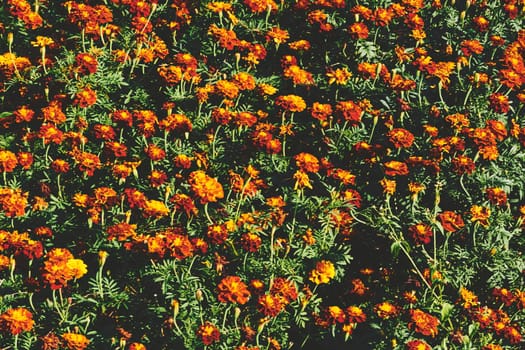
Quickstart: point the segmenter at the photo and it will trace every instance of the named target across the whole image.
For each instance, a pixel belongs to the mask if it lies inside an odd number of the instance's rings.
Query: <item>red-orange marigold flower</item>
[[[444,230],[450,232],[454,232],[463,227],[464,227],[464,222],[461,216],[451,211],[444,211],[438,215],[438,218]]]
[[[200,326],[199,327],[196,332],[197,336],[199,337],[203,344],[207,346],[219,341],[220,337],[220,332],[218,328],[213,324],[210,322],[206,321],[205,323]]]
[[[407,349],[408,350],[432,350],[431,346],[429,344],[422,340],[413,340],[406,343]]]
[[[418,244],[429,244],[433,236],[433,233],[431,227],[427,225],[422,223],[418,223],[418,224],[411,226],[408,230],[412,237],[414,241]]]
[[[410,312],[411,322],[407,325],[416,332],[421,334],[427,336],[435,337],[438,332],[438,328],[437,328],[440,323],[439,319],[419,309],[411,309]]]
[[[227,303],[225,302],[237,303],[241,305],[245,304],[250,299],[251,294],[248,289],[246,284],[237,276],[228,276],[223,278],[217,287],[218,291],[217,297],[220,302]]]

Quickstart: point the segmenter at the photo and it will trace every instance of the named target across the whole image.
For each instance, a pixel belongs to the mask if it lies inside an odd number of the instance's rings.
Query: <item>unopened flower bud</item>
[[[179,312],[179,308],[180,304],[178,300],[177,299],[173,299],[171,305],[172,303],[173,311],[173,317],[176,318]]]
[[[197,289],[196,293],[195,291],[195,296],[197,300],[197,301],[201,302],[203,299],[203,294],[201,289]]]

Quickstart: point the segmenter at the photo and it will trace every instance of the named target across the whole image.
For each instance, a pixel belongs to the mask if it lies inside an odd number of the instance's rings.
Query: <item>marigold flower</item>
[[[308,174],[300,170],[299,170],[295,172],[293,177],[296,181],[294,186],[294,190],[302,189],[306,187],[310,189],[314,189],[310,181]]]
[[[435,337],[438,332],[438,328],[437,328],[440,323],[439,319],[419,309],[412,309],[409,311],[411,319],[411,322],[407,325],[416,332],[421,334],[427,336]]]
[[[252,252],[253,253],[259,250],[260,247],[262,243],[262,239],[257,234],[250,232],[243,234],[240,241],[243,248],[244,249],[248,252]]]
[[[336,104],[336,111],[340,113],[344,120],[349,122],[351,126],[352,125],[356,125],[360,123],[363,112],[362,108],[356,103],[352,101],[341,101]]]
[[[330,69],[326,74],[326,75],[328,79],[328,84],[330,85],[336,83],[334,84],[341,85],[345,85],[347,84],[349,79],[352,77],[352,73],[345,67],[343,68],[338,68],[334,70]]]
[[[392,180],[384,178],[379,182],[383,189],[383,193],[387,194],[388,195],[393,195],[396,191],[396,189],[397,185],[395,180]]]
[[[228,276],[223,278],[217,287],[218,291],[217,297],[220,302],[227,303],[227,302],[236,303],[242,305],[248,302],[251,294],[248,289],[246,284],[237,276]]]
[[[401,128],[395,128],[388,132],[387,135],[394,146],[394,147],[399,148],[406,148],[411,147],[414,141],[414,136],[412,133],[405,129]]]
[[[10,333],[13,335],[17,335],[23,332],[31,331],[34,325],[33,315],[28,309],[21,307],[17,308],[12,308],[0,315],[0,327],[1,329]]]
[[[274,11],[278,9],[278,7],[274,0],[243,0],[244,4],[249,7],[252,12],[256,13],[260,13],[268,11]]]
[[[454,232],[463,227],[464,227],[464,222],[461,216],[451,211],[445,211],[437,215],[444,230],[450,232]]]
[[[418,340],[412,340],[406,343],[407,349],[408,350],[432,350],[432,347],[427,343],[423,340],[422,340],[416,339]]]
[[[478,222],[483,226],[487,227],[489,225],[488,218],[489,218],[491,213],[490,208],[482,206],[477,205],[473,205],[470,209],[471,218],[470,221],[473,222]]]
[[[399,313],[399,308],[391,303],[387,301],[385,301],[375,305],[374,310],[378,316],[379,317],[383,319],[388,319],[394,317],[396,317]]]
[[[458,174],[460,175],[467,174],[471,174],[474,172],[475,168],[475,164],[473,160],[466,156],[460,155],[452,159],[453,170]]]
[[[311,270],[309,274],[309,280],[316,284],[324,284],[329,283],[331,279],[335,277],[336,273],[334,264],[332,262],[325,260],[317,262],[315,269]]]
[[[28,192],[23,192],[19,189],[4,188],[0,188],[0,208],[4,213],[8,217],[19,217],[25,215],[25,209],[28,203]]]
[[[281,296],[277,295],[269,294],[259,295],[258,302],[258,310],[266,316],[269,317],[274,317],[278,315],[285,307],[284,300]]]
[[[358,22],[353,24],[348,27],[348,31],[353,39],[364,39],[368,38],[369,34],[369,32],[368,28],[365,23],[359,22]]]
[[[291,112],[301,112],[306,109],[306,104],[302,97],[295,95],[283,95],[285,96],[280,96],[276,98],[275,104],[285,110]]]
[[[348,322],[353,323],[361,323],[366,321],[366,315],[360,307],[356,306],[350,306],[345,309],[346,313]]]
[[[319,164],[319,160],[314,156],[308,153],[303,152],[298,154],[294,157],[297,166],[304,172],[309,172],[314,173],[318,172],[320,167]]]
[[[200,200],[201,204],[205,204],[211,202],[216,202],[224,197],[223,187],[217,180],[208,176],[203,170],[198,170],[190,173],[188,180],[192,190],[195,194]]]
[[[85,87],[85,88],[78,92],[75,96],[75,98],[74,103],[78,104],[80,107],[85,108],[89,107],[95,104],[97,100],[97,97],[96,92],[89,87]]]
[[[199,327],[196,332],[197,336],[199,337],[203,344],[207,346],[219,341],[220,337],[220,332],[218,328],[212,323],[208,321],[205,322],[205,323],[200,326]]]
[[[433,233],[431,227],[427,225],[422,223],[418,223],[418,224],[411,226],[408,230],[412,237],[414,241],[418,244],[429,244],[433,236]]]
[[[407,167],[406,163],[398,161],[391,161],[384,163],[385,170],[385,175],[390,176],[399,176],[408,175],[409,173],[408,167]]]
[[[85,336],[81,334],[73,333],[65,333],[61,336],[64,343],[64,345],[70,350],[82,350],[86,349],[90,342],[90,340]]]
[[[508,113],[510,109],[510,105],[508,97],[503,94],[499,93],[494,93],[489,96],[489,102],[490,108],[494,110],[497,113],[499,113],[503,114]]]
[[[135,343],[131,343],[128,350],[147,350],[146,346],[141,343],[133,342]]]
[[[506,192],[502,189],[498,187],[490,187],[492,188],[487,188],[485,192],[486,192],[489,202],[494,205],[503,206],[507,204],[507,196]]]
[[[163,202],[156,200],[146,200],[142,208],[143,210],[143,215],[146,217],[153,217],[158,219],[159,218],[169,215],[169,209]]]
[[[0,172],[12,172],[18,164],[18,160],[15,154],[15,153],[12,152],[8,150],[0,150]]]

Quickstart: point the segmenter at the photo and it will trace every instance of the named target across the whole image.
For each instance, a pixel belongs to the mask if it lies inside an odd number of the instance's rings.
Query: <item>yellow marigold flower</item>
[[[212,2],[208,4],[207,3],[207,8],[211,11],[215,13],[221,13],[225,11],[231,11],[232,7],[232,5],[233,4],[220,1],[218,2]]]
[[[390,195],[392,195],[395,193],[396,189],[396,181],[394,180],[390,180],[385,178],[380,181],[380,184],[383,188],[383,193]]]
[[[300,170],[296,171],[293,177],[296,181],[294,188],[294,190],[301,189],[305,187],[312,189],[313,189],[313,187],[308,176],[308,174]]]
[[[25,331],[29,331],[33,328],[34,324],[34,320],[32,318],[32,313],[28,310],[24,308],[13,308],[8,310],[4,313],[0,315],[0,325],[1,329],[5,330],[14,335],[20,334]]]
[[[71,259],[67,261],[66,265],[67,269],[69,269],[72,276],[77,279],[82,277],[83,276],[87,273],[87,267],[85,263],[80,259]]]
[[[334,278],[336,273],[334,264],[330,261],[322,260],[317,263],[315,269],[310,272],[309,276],[309,280],[318,285],[319,284],[329,283],[331,279]]]
[[[144,205],[143,212],[146,217],[154,217],[159,218],[163,216],[167,216],[169,214],[169,210],[163,202],[156,200],[147,200]]]
[[[31,42],[32,46],[37,47],[45,47],[54,44],[53,38],[52,40],[51,38],[44,36],[37,36],[35,41],[33,41]]]

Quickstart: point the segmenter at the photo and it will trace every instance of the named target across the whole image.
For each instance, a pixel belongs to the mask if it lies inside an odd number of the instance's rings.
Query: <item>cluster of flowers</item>
[[[0,270],[0,347],[19,349],[72,350],[112,348],[122,350],[197,348],[247,350],[353,346],[357,348],[425,350],[435,348],[519,349],[523,346],[525,299],[524,269],[525,187],[523,148],[525,144],[525,0],[413,0],[377,1],[324,0],[146,1],[135,0],[89,1],[8,0],[0,16]]]

